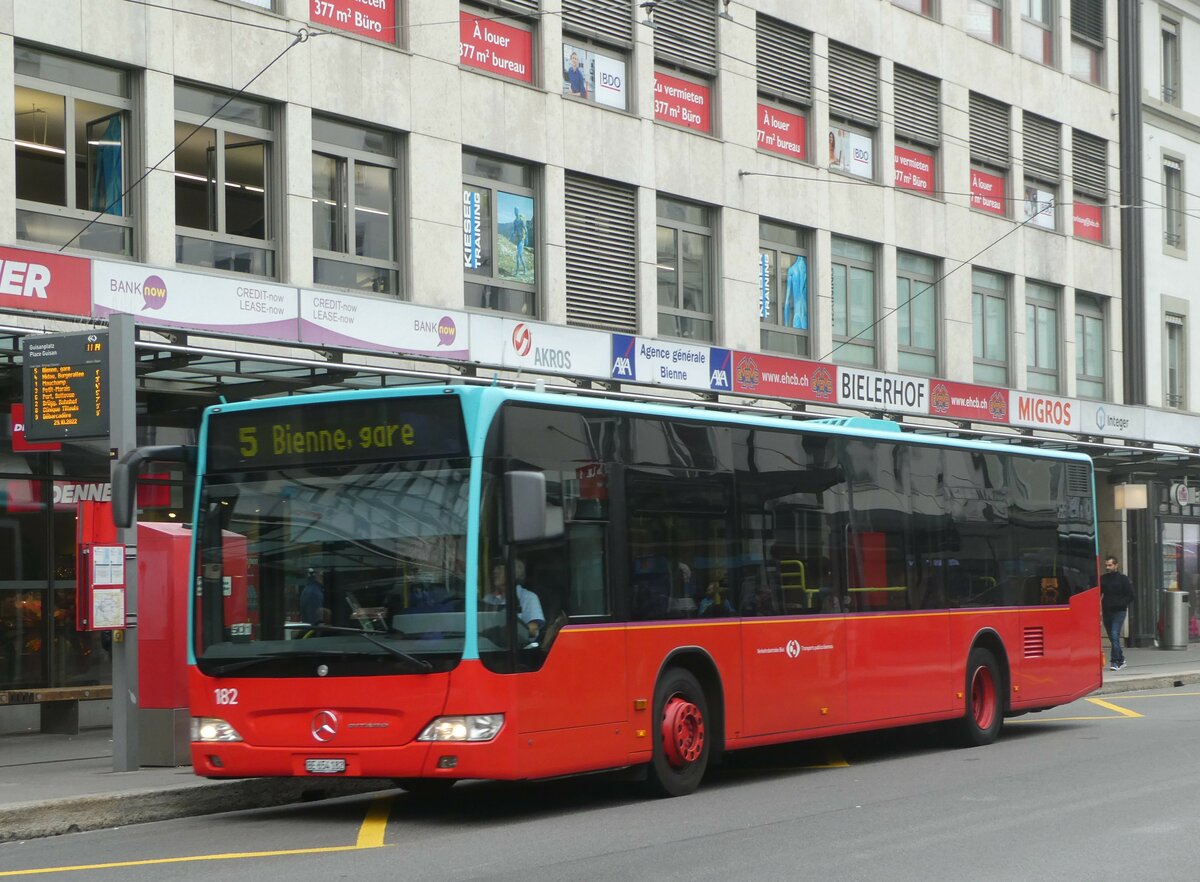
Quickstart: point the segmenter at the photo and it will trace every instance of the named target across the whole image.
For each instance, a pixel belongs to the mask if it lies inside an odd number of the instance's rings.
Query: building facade
[[[764,0],[496,0],[455,3],[448,0],[200,0],[173,8],[123,0],[11,0],[0,7],[0,69],[13,72],[0,103],[0,320],[4,405],[25,404],[21,340],[50,332],[103,328],[112,313],[136,314],[138,429],[142,442],[190,439],[202,407],[220,399],[486,375],[585,390],[634,391],[811,414],[859,411],[898,420],[916,431],[977,434],[1093,452],[1099,465],[1097,496],[1104,547],[1126,547],[1129,528],[1107,482],[1138,479],[1124,464],[1170,460],[1196,486],[1198,419],[1173,389],[1197,364],[1163,378],[1147,401],[1126,402],[1119,163],[1117,0],[852,0],[836,4]],[[16,414],[0,447],[0,480],[7,484],[0,534],[0,685],[79,682],[106,677],[104,642],[73,630],[77,497],[105,493],[109,444],[101,438],[30,450]],[[1162,269],[1145,355],[1173,346],[1167,316],[1186,316],[1186,264]],[[144,519],[187,518],[190,496],[181,474],[164,473]],[[1163,130],[1181,133],[1155,162],[1188,161],[1189,106],[1162,101]],[[1196,62],[1179,53],[1179,81]],[[1176,14],[1182,38],[1197,23]]]

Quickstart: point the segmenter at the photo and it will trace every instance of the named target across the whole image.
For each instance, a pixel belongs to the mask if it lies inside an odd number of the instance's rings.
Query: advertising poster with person
[[[563,86],[562,94],[621,109],[626,109],[625,83],[626,79],[625,64],[623,60],[580,46],[564,43],[562,49]]]
[[[497,220],[498,244],[497,269],[501,277],[525,284],[536,285],[535,266],[535,252],[533,244],[534,224],[534,202],[532,197],[498,191],[497,206],[498,215]]]

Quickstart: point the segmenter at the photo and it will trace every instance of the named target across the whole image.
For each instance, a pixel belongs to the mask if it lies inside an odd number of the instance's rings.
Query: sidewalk
[[[196,777],[190,768],[149,768],[123,773],[112,772],[111,729],[90,729],[77,736],[22,734],[0,736],[0,842],[161,820],[291,803],[298,801],[376,791],[394,786],[391,781],[376,779],[258,779],[211,781]],[[1165,689],[1200,682],[1200,644],[1193,644],[1186,650],[1126,649],[1127,667],[1118,673],[1105,670],[1103,684],[1096,694],[1103,695],[1146,689]]]

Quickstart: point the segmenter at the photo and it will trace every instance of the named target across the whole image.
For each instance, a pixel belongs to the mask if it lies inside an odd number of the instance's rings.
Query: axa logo
[[[611,376],[615,379],[620,379],[632,381],[636,381],[636,371],[634,361],[634,352],[636,344],[636,340],[632,335],[612,334],[612,343],[613,360]]]
[[[337,735],[339,728],[339,718],[335,712],[328,710],[323,710],[314,715],[311,722],[311,733],[314,740],[323,743],[329,742]]]
[[[532,331],[526,323],[520,322],[514,328],[512,334],[512,345],[517,355],[523,357],[528,355],[532,347]]]

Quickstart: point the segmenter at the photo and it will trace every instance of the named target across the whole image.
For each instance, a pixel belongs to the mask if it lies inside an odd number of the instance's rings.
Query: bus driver
[[[545,624],[543,611],[538,595],[524,587],[525,569],[522,561],[516,560],[514,564],[514,571],[518,604],[518,618],[524,630],[525,645],[536,645],[541,630]],[[503,562],[495,562],[491,570],[491,580],[488,593],[483,598],[484,608],[501,609],[506,605],[506,569]]]

